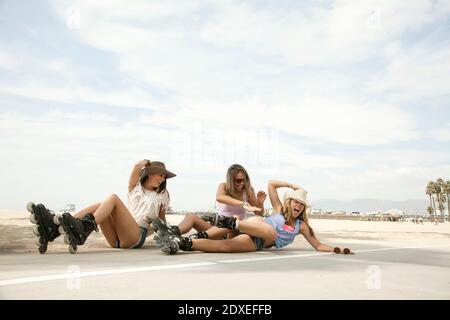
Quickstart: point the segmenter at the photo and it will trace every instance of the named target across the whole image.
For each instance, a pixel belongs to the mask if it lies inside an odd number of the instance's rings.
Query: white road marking
[[[327,256],[333,253],[325,252],[315,252],[317,253],[305,254],[298,254],[278,256],[274,257],[254,258],[238,259],[234,259],[218,260],[217,263],[231,263],[250,262],[270,260],[276,260],[287,259],[298,258],[318,256]],[[405,247],[391,248],[393,247],[387,248],[374,249],[356,250],[352,252],[356,253],[376,252],[379,251],[387,251],[405,249],[411,249],[424,248],[435,247],[450,246],[450,244],[443,245],[429,245],[413,246]]]
[[[200,263],[179,264],[173,265],[154,266],[146,267],[138,267],[130,268],[114,269],[98,271],[87,272],[71,273],[67,273],[32,277],[4,280],[0,281],[0,286],[14,285],[35,282],[40,282],[53,280],[70,279],[75,278],[110,275],[116,274],[131,273],[150,271],[155,271],[168,270],[188,268],[215,265],[218,263],[212,262],[202,262]]]
[[[68,279],[109,275],[130,273],[154,271],[158,271],[180,269],[191,268],[224,264],[248,262],[253,262],[273,260],[291,259],[296,258],[304,258],[318,256],[325,256],[330,255],[333,253],[323,252],[318,253],[304,254],[298,254],[257,258],[237,259],[218,260],[214,262],[204,262],[156,266],[127,268],[98,271],[71,273],[55,274],[51,275],[20,278],[5,280],[0,280],[0,286],[16,285],[37,282],[41,282],[55,280]],[[435,247],[443,247],[450,246],[450,244],[446,244],[444,245],[428,245],[404,247],[358,250],[353,251],[356,253],[366,253],[382,251],[388,251],[408,249],[426,248]]]

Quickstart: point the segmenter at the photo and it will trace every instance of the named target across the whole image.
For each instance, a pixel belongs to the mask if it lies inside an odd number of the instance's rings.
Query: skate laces
[[[81,220],[82,222],[85,221],[89,224],[87,225],[93,227],[92,231],[99,232],[98,226],[95,220],[95,218],[93,214],[88,214]]]
[[[89,215],[92,225],[93,223],[94,229],[95,232],[99,232],[98,225],[95,220],[95,216],[92,214]]]

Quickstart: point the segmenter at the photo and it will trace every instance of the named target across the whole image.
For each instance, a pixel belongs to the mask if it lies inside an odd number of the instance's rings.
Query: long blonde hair
[[[238,164],[233,164],[228,168],[226,178],[226,194],[236,199],[243,200],[242,196],[238,195],[235,186],[235,181],[237,174],[241,172],[245,175],[244,190],[249,190],[250,185],[251,187],[251,182],[248,174],[244,167]]]
[[[293,215],[291,207],[290,202],[293,199],[289,198],[284,202],[282,213],[286,221],[286,224],[290,225],[294,224],[295,220],[298,219],[306,224],[308,227],[311,235],[314,236],[314,232],[312,228],[309,225],[309,221],[307,213],[307,208],[305,205],[299,216],[296,219]]]

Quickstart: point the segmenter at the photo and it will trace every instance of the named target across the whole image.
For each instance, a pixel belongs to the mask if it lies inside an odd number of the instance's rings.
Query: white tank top
[[[247,214],[246,210],[240,206],[238,205],[231,205],[225,204],[218,202],[218,211],[219,215],[229,216],[230,217],[235,216],[239,216],[240,219],[243,220],[246,218]],[[248,200],[246,192],[244,192],[243,199],[244,203]]]
[[[128,199],[127,208],[132,215],[140,227],[143,227],[147,229],[147,236],[151,235],[154,232],[150,225],[147,221],[146,216],[157,217],[159,212],[159,208],[160,204],[164,204],[167,210],[169,203],[169,199],[167,190],[164,192],[159,194],[155,191],[151,191],[146,189],[141,186],[140,182],[138,182],[134,189],[128,193]]]

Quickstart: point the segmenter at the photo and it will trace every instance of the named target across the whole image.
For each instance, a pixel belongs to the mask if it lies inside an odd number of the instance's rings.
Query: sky
[[[134,164],[141,159],[161,160],[178,176],[168,181],[172,207],[177,210],[206,210],[214,207],[217,185],[225,180],[227,168],[234,163],[242,164],[249,173],[255,190],[267,190],[268,179],[285,180],[305,188],[312,203],[322,199],[350,200],[363,198],[391,200],[426,199],[424,192],[427,182],[439,178],[450,179],[450,3],[446,1],[288,1],[142,1],[24,1],[0,0],[0,209],[24,210],[27,201],[42,202],[54,210],[73,202],[79,208],[102,200],[114,192],[126,201],[128,179]]]

